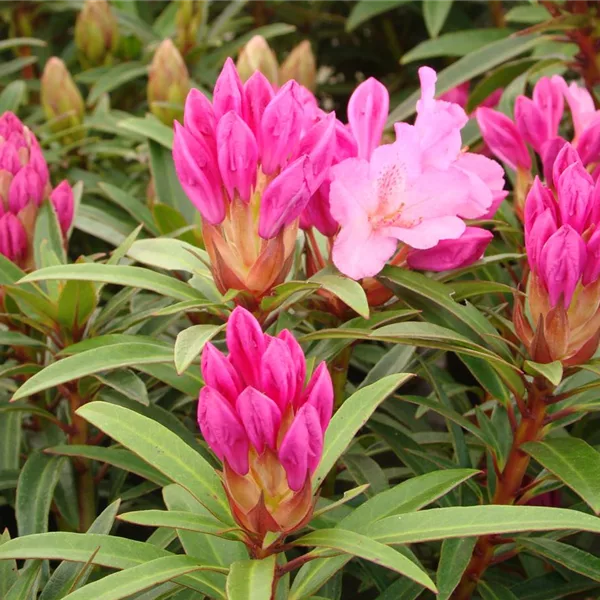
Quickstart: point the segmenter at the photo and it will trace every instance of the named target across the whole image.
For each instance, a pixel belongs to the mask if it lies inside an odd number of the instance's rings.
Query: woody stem
[[[531,387],[527,406],[514,436],[512,445],[504,468],[497,479],[495,493],[492,500],[493,505],[509,505],[514,503],[520,492],[523,480],[529,464],[530,458],[521,448],[524,443],[539,439],[544,423],[549,392],[544,382],[536,380],[535,384]],[[494,545],[492,536],[483,536],[478,541],[474,549],[472,557],[455,592],[452,596],[452,600],[467,600],[471,597],[478,583],[493,559]]]

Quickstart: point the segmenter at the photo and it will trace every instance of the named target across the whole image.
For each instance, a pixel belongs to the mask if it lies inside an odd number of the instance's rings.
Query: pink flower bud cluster
[[[528,347],[533,358],[539,362],[561,360],[566,364],[577,364],[586,360],[594,353],[600,338],[600,209],[600,183],[594,183],[577,152],[570,144],[566,143],[554,161],[551,187],[545,185],[536,177],[526,200],[524,213],[526,252],[531,271],[527,291],[529,322],[519,301],[516,305],[514,321],[517,333]]]
[[[48,196],[54,205],[63,234],[67,232],[73,219],[73,193],[68,183],[64,181],[52,191],[49,181],[49,172],[39,144],[33,133],[11,112],[5,112],[0,118],[0,253],[16,263],[21,263],[27,258],[30,234],[33,229],[38,208]]]
[[[215,85],[212,104],[199,90],[192,89],[186,101],[183,126],[176,122],[173,155],[179,179],[188,196],[208,223],[219,226],[226,218],[232,204],[238,199],[247,205],[255,194],[260,193],[258,233],[263,240],[273,238],[285,227],[298,219],[312,195],[324,181],[335,152],[336,122],[334,114],[327,115],[318,110],[313,95],[292,79],[276,92],[263,74],[257,71],[243,85],[232,60],[228,59]]]
[[[229,353],[227,357],[210,343],[203,349],[202,372],[206,386],[201,390],[198,408],[198,422],[204,438],[225,466],[224,481],[235,518],[247,530],[257,534],[293,529],[306,517],[312,505],[311,477],[321,458],[324,436],[332,414],[333,400],[332,382],[325,363],[318,365],[305,388],[306,365],[302,349],[291,333],[285,329],[275,337],[263,333],[257,320],[243,308],[239,307],[232,312],[227,325],[226,338]]]
[[[600,200],[600,189],[585,168],[578,154],[570,144],[566,144],[555,160],[553,174],[554,192],[536,178],[527,198],[525,206],[525,232],[527,256],[530,268],[540,279],[547,291],[551,307],[555,306],[560,302],[566,310],[570,306],[579,283],[586,286],[596,281],[600,274]]]
[[[551,77],[542,77],[534,86],[532,98],[521,95],[516,99],[514,111],[514,121],[505,115],[489,108],[481,108],[477,110],[477,118],[484,140],[495,155],[513,169],[528,171],[532,168],[530,146],[542,159],[547,183],[552,184],[548,176],[558,152],[566,142],[559,134],[559,126],[564,115],[565,98],[569,107],[573,123],[574,133],[572,143],[585,167],[600,162],[600,112],[595,109],[593,98],[587,90],[574,82],[568,85],[562,77],[556,75]]]

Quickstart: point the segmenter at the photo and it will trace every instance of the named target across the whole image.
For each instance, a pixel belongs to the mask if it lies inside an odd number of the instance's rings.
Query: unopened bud
[[[170,127],[176,119],[181,120],[183,115],[183,107],[190,87],[188,71],[180,53],[170,39],[166,39],[160,45],[156,51],[150,67],[147,93],[150,110],[157,118]]]
[[[314,90],[316,86],[316,61],[309,41],[305,40],[292,49],[292,50],[281,66],[280,71],[280,79],[282,84],[289,80],[294,79],[299,83],[309,89]]]
[[[46,64],[41,80],[41,101],[47,119],[53,132],[59,132],[73,129],[82,124],[84,113],[84,102],[81,94],[73,80],[63,61],[56,57],[52,57]],[[62,138],[66,144],[82,138],[84,133],[82,129],[70,132]]]
[[[243,82],[247,81],[257,70],[264,74],[270,83],[274,85],[278,84],[278,72],[279,66],[275,55],[265,39],[261,35],[256,35],[244,46],[240,52],[236,65],[240,77]]]
[[[185,56],[196,44],[196,40],[199,27],[202,21],[202,17],[203,13],[206,8],[206,0],[180,0],[178,3],[178,9],[175,17],[176,25],[176,34],[175,43],[180,52]]]
[[[78,16],[75,27],[75,42],[80,52],[80,58],[83,66],[87,68],[111,63],[113,54],[117,48],[119,40],[118,24],[107,0],[87,0]]]

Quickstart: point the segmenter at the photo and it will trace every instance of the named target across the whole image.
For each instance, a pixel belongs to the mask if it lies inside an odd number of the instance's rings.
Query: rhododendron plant
[[[228,320],[226,338],[230,355],[226,356],[209,343],[205,348],[202,360],[202,371],[206,386],[201,390],[198,408],[198,422],[204,438],[224,465],[223,481],[234,517],[251,538],[261,542],[267,532],[290,532],[302,526],[311,516],[313,504],[311,477],[321,458],[324,435],[331,417],[333,405],[333,391],[331,379],[325,363],[320,363],[305,388],[306,365],[302,349],[290,331],[284,330],[274,337],[264,334],[255,318],[242,307],[237,307]]]

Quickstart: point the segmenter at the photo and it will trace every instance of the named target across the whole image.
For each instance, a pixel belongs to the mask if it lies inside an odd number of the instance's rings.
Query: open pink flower
[[[350,158],[333,167],[330,195],[331,213],[341,226],[333,248],[333,261],[342,272],[355,279],[376,275],[396,252],[399,242],[420,250],[432,248],[442,241],[460,238],[466,229],[464,218],[476,218],[487,213],[495,197],[489,184],[481,176],[482,170],[479,165],[476,170],[462,159],[460,129],[468,122],[465,112],[459,105],[434,99],[436,75],[432,69],[424,67],[419,72],[423,94],[417,105],[418,116],[414,125],[396,124],[397,142],[377,147],[369,160]]]

